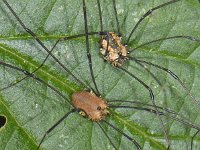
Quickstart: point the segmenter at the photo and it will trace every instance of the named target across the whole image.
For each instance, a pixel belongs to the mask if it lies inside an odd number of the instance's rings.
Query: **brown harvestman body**
[[[88,116],[91,120],[96,121],[98,121],[104,118],[108,113],[108,109],[107,111],[108,106],[105,101],[98,97],[99,96],[99,92],[97,88],[97,86],[95,82],[93,73],[92,68],[91,57],[89,53],[89,48],[88,35],[92,34],[96,34],[96,32],[90,33],[88,33],[87,28],[87,21],[85,21],[85,29],[86,33],[84,34],[79,35],[75,36],[71,36],[71,38],[73,38],[86,35],[86,44],[88,53],[87,54],[89,61],[91,74],[97,91],[97,96],[89,92],[87,92],[83,91],[82,93],[76,92],[72,97],[72,103],[76,109],[74,109],[66,114],[63,118],[62,118],[51,128],[46,132],[47,134],[53,130],[60,122],[70,114],[76,110],[79,110],[80,114],[84,116]],[[104,41],[104,46],[102,43],[102,52],[100,52],[104,55],[104,59],[109,60],[113,66],[121,66],[118,64],[122,64],[125,60],[129,59],[128,54],[128,50],[126,53],[125,49],[126,49],[124,45],[123,44],[121,49],[120,47],[120,51],[122,49],[123,50],[119,52],[113,51],[113,49],[109,43],[111,43],[110,40],[117,39],[117,40],[116,44],[120,39],[115,33],[111,32],[106,32],[106,33],[101,31],[100,34],[102,34],[102,38],[101,42],[103,43]],[[40,44],[44,49],[48,51],[51,56],[55,59],[57,59],[51,53],[35,35],[32,31],[28,29],[27,32],[31,34]],[[81,100],[85,101],[84,97],[89,97],[86,99],[91,99],[89,104],[95,107],[96,109],[92,110],[85,102],[81,102]],[[163,115],[159,111],[155,104],[153,104],[153,106],[155,110],[152,109],[151,111],[158,115]],[[136,145],[137,149],[141,149],[140,145],[138,143],[128,136],[128,140],[133,140],[135,145]],[[28,75],[26,77],[33,75],[32,73],[36,72],[34,71],[31,73],[26,72]],[[84,11],[85,15],[84,13],[85,20],[87,20],[86,13],[86,8]],[[71,39],[69,38],[65,38],[67,39],[58,39],[57,43],[62,40]],[[77,78],[72,74],[74,78],[78,81],[80,80]],[[123,55],[124,59],[117,59],[120,57],[122,58]],[[100,110],[102,111],[99,115],[95,115],[98,114]],[[68,72],[69,73],[71,72],[65,67]],[[86,6],[84,5],[83,9]],[[119,45],[117,45],[118,49]],[[43,140],[42,140],[40,144],[41,144]],[[56,45],[55,43],[54,48]],[[24,28],[26,28],[25,25]],[[77,99],[81,98],[80,99],[80,100]],[[180,37],[183,38],[185,37]],[[198,39],[193,39],[196,40]],[[102,110],[103,107],[103,112]]]
[[[114,100],[106,102],[106,101],[101,98],[96,96],[94,93],[86,91],[75,92],[72,96],[72,102],[69,101],[66,96],[65,96],[55,88],[33,74],[20,68],[14,66],[10,64],[8,64],[2,61],[0,61],[0,65],[2,65],[6,67],[14,69],[23,73],[27,76],[28,76],[46,85],[55,92],[63,98],[68,101],[68,102],[73,108],[69,111],[50,128],[46,131],[44,135],[37,148],[38,150],[42,144],[49,133],[53,131],[60,123],[70,115],[75,112],[77,112],[84,117],[88,117],[91,121],[96,122],[102,131],[108,139],[110,143],[113,147],[114,149],[118,149],[114,144],[101,125],[103,123],[107,124],[115,130],[119,132],[134,144],[138,150],[142,149],[142,148],[139,143],[132,138],[128,135],[104,119],[109,115],[109,107],[112,108],[133,109],[144,111],[145,111],[156,114],[156,110],[155,110],[153,105],[151,105],[135,101]],[[190,122],[189,120],[179,115],[175,112],[171,110],[164,108],[156,106],[159,111],[159,115],[168,117],[185,125],[198,130],[194,135],[192,138],[191,143],[191,149],[193,140],[196,135],[200,130],[200,127],[191,123]],[[120,105],[113,105],[116,103],[120,103],[122,102],[126,104]]]

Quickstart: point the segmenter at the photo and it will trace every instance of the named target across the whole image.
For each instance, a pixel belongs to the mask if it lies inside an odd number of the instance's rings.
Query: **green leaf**
[[[72,108],[68,103],[73,92],[85,89],[75,79],[50,57],[43,67],[35,74],[56,88],[68,98],[64,99],[51,89],[33,78],[29,78],[12,87],[0,92],[0,115],[6,116],[7,122],[4,127],[0,128],[0,141],[1,149],[5,150],[18,149],[36,149],[45,132]],[[45,45],[50,49],[58,38],[65,36],[73,35],[84,33],[84,24],[82,6],[81,0],[56,1],[52,0],[41,1],[37,0],[31,1],[24,1],[10,0],[8,2],[29,29],[36,33]],[[198,100],[200,97],[200,82],[199,78],[200,74],[200,43],[184,39],[172,39],[150,44],[135,51],[130,55],[153,63],[158,64],[171,70],[183,81],[186,86]],[[197,0],[183,0],[160,9],[154,12],[142,22],[134,34],[129,45],[130,50],[138,46],[143,43],[160,38],[178,35],[187,35],[200,38],[200,5]],[[23,29],[11,13],[4,4],[0,1],[0,59],[6,62],[31,72],[42,63],[47,54],[35,40],[28,34]],[[99,35],[94,36],[90,36],[90,50],[92,55],[93,65],[93,69],[98,88],[103,98],[107,100],[127,100],[138,101],[151,104],[148,91],[137,81],[118,69],[114,68],[103,60],[99,54]],[[49,134],[41,145],[41,149],[79,149],[84,150],[113,149],[108,140],[96,123],[82,117],[77,113],[72,114]],[[131,61],[127,61],[124,67],[144,81],[148,85],[151,87],[155,95],[156,104],[162,107],[169,108],[184,116],[190,120],[192,124],[200,124],[200,119],[199,108],[191,99],[178,82],[166,73],[151,66],[146,65],[150,71],[154,73],[161,83],[161,86],[156,82],[150,74],[138,65]],[[111,123],[132,137],[141,144],[143,149],[166,149],[166,144],[162,129],[158,117],[154,114],[140,110],[120,109],[111,110],[111,115],[106,119]],[[52,53],[79,79],[94,89],[89,70],[86,52],[85,38],[83,37],[67,41],[60,42]],[[126,41],[132,29],[141,16],[148,10],[167,1],[125,0],[116,0],[117,11],[120,24],[120,29],[123,40]],[[170,149],[190,149],[190,144],[192,136],[197,131],[193,129],[169,118],[161,117],[164,121],[171,145]],[[112,1],[101,1],[104,30],[117,32],[117,28]],[[0,89],[21,79],[25,74],[3,66],[0,66]],[[89,31],[99,31],[100,28],[97,3],[94,1],[86,1],[87,9]],[[104,124],[101,123],[109,136],[118,149],[137,149],[134,145],[123,136]],[[198,135],[194,138],[193,149],[200,149],[200,136]]]

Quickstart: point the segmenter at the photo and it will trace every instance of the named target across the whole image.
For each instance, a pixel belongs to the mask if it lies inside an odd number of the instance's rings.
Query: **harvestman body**
[[[80,108],[80,113],[82,116],[86,116],[93,121],[99,121],[103,119],[105,119],[106,115],[109,114],[108,108],[108,104],[102,99],[98,97],[93,93],[91,92],[84,91],[80,92],[77,92],[72,95],[72,103],[78,111]]]
[[[101,38],[100,45],[100,52],[103,56],[105,60],[106,60],[110,63],[115,67],[122,66],[127,59],[128,61],[128,55],[129,53],[126,47],[122,42],[121,37],[120,37],[113,32],[108,32],[107,35],[103,35]]]

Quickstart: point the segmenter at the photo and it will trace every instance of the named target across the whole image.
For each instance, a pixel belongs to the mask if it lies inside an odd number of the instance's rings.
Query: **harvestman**
[[[139,143],[136,141],[131,137],[113,125],[107,121],[106,121],[105,117],[107,117],[109,113],[109,109],[115,108],[128,109],[133,109],[143,111],[147,111],[147,112],[156,114],[156,110],[155,110],[153,105],[151,105],[135,101],[119,100],[115,100],[107,101],[107,102],[101,98],[97,97],[94,93],[86,91],[82,91],[76,92],[72,95],[72,102],[64,95],[60,92],[56,88],[49,84],[45,81],[31,73],[27,71],[7,63],[0,61],[0,65],[2,65],[6,67],[11,68],[17,71],[21,72],[27,76],[32,78],[36,80],[45,85],[51,89],[65,100],[67,100],[68,104],[72,107],[70,111],[69,111],[52,126],[45,133],[37,148],[38,150],[44,141],[44,140],[50,132],[51,132],[65,119],[71,114],[75,112],[77,112],[84,117],[88,118],[99,126],[102,131],[108,139],[113,148],[117,150],[118,149],[112,141],[110,137],[102,126],[101,124],[104,123],[112,128],[121,134],[129,140],[135,145],[138,150],[142,149]],[[177,121],[185,125],[198,130],[194,135],[192,138],[191,143],[191,150],[192,148],[193,139],[200,130],[200,127],[191,123],[189,120],[182,116],[177,114],[177,113],[172,110],[156,106],[156,107],[159,111],[159,115],[167,117]],[[124,103],[121,105],[113,105],[116,103]],[[164,147],[159,147],[162,148]]]
[[[88,54],[89,61],[91,74],[92,74],[92,72],[91,69],[92,71],[91,58],[89,52],[89,46],[88,39],[88,35],[92,33],[88,33],[87,28],[87,21],[86,21],[85,21],[85,28],[87,37],[86,35],[86,42],[87,41],[86,43]],[[55,56],[52,55],[51,52],[49,52],[49,51],[37,37],[32,31],[28,29],[27,31],[32,34],[35,38],[45,50],[47,50],[52,57],[55,59]],[[67,39],[79,37],[80,35],[76,35],[77,36],[72,36],[69,38],[65,38]],[[156,108],[155,111],[157,114],[160,114],[158,110],[157,111],[157,107],[155,107],[155,105],[153,106]],[[84,10],[84,13],[85,19],[86,20],[87,20],[86,16],[86,10]],[[76,78],[78,82],[80,80],[78,79],[72,74],[70,75],[73,75],[75,78],[75,80]],[[19,22],[20,19],[15,15]],[[95,86],[97,90],[97,88],[96,84],[95,83]],[[94,78],[93,77],[94,84],[95,82]],[[99,93],[98,89],[97,91],[98,95]],[[9,6],[5,1],[4,1],[7,5],[8,6]],[[82,34],[81,36],[84,35],[85,35],[85,34]],[[23,25],[22,21],[21,24]],[[56,45],[55,43],[54,48]],[[24,28],[26,28],[25,25]],[[12,10],[11,7],[10,9]],[[68,72],[70,73],[69,70]],[[66,68],[65,70],[67,70]],[[30,77],[30,74],[29,75]]]
[[[72,102],[71,104],[70,100],[55,88],[51,85],[45,82],[45,81],[31,73],[27,71],[7,63],[0,61],[0,65],[17,70],[17,71],[21,72],[27,76],[32,78],[40,82],[45,85],[51,89],[59,95],[71,105],[72,107],[71,111],[68,112],[60,119],[50,128],[46,132],[39,144],[38,149],[43,142],[46,136],[65,119],[71,114],[75,112],[79,112],[82,116],[87,117],[94,122],[97,123],[100,128],[105,135],[108,139],[113,147],[117,149],[116,147],[105,131],[101,125],[102,122],[108,125],[114,129],[115,130],[119,132],[129,140],[133,142],[136,145],[137,149],[141,149],[141,146],[133,139],[128,135],[124,133],[120,130],[105,120],[105,117],[108,115],[109,111],[108,107],[111,108],[115,108],[134,109],[144,111],[145,111],[156,114],[156,112],[153,105],[146,104],[139,102],[130,101],[116,100],[112,100],[107,102],[103,100],[104,99],[98,97],[93,93],[92,93],[85,91],[75,92],[72,96]],[[191,127],[195,129],[200,130],[200,127],[197,126],[192,124],[185,118],[179,115],[175,112],[171,110],[162,108],[163,107],[157,107],[158,110],[159,108],[159,115],[165,116]],[[125,103],[122,105],[113,105],[113,103]],[[191,143],[192,145],[193,137],[192,139]]]
[[[155,106],[156,113],[161,123],[168,147],[169,149],[170,144],[167,135],[167,133],[164,128],[164,124],[162,120],[159,115],[154,99],[154,95],[152,90],[150,86],[149,86],[139,78],[121,66],[128,60],[132,60],[134,61],[150,73],[151,73],[143,64],[147,64],[155,67],[166,72],[179,82],[181,86],[185,89],[195,103],[200,107],[200,104],[190,92],[184,84],[175,73],[168,69],[150,62],[139,59],[133,56],[128,55],[135,50],[136,50],[146,45],[156,42],[171,39],[176,39],[180,38],[200,42],[200,39],[195,38],[190,36],[175,36],[164,38],[157,39],[146,43],[144,43],[138,46],[132,50],[128,50],[127,46],[134,32],[142,21],[156,10],[166,6],[174,3],[179,1],[181,0],[172,0],[157,6],[147,11],[138,21],[131,31],[131,32],[127,39],[126,44],[123,44],[123,42],[120,36],[113,32],[110,32],[104,31],[103,26],[102,16],[101,5],[99,0],[97,0],[99,13],[100,26],[101,30],[97,34],[101,35],[100,46],[100,52],[105,60],[110,63],[113,67],[120,69],[135,79],[146,88],[149,92],[151,101],[152,101],[153,106]],[[120,29],[119,22],[117,14],[116,1],[112,0],[113,4],[114,12],[117,24],[117,29],[119,35],[120,33]],[[89,46],[87,46],[87,53],[89,62],[92,64],[89,56],[90,56]],[[87,27],[87,17],[85,17],[85,27]],[[88,33],[88,29],[84,29],[86,30],[86,34],[88,35],[91,33]],[[84,11],[85,16],[87,16],[86,13],[86,7]],[[152,74],[150,74],[156,79],[158,79]]]

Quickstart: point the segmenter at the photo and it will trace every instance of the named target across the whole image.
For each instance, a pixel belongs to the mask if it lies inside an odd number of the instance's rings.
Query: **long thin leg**
[[[109,100],[108,103],[110,108],[115,108],[119,107],[114,105],[111,103],[129,103],[128,106],[124,106],[127,107],[131,106],[132,108],[131,104],[133,104],[137,106],[133,108],[135,108],[139,110],[142,110],[140,109],[141,107],[143,111],[144,110],[144,105],[147,111],[148,109],[148,111],[156,114],[156,113],[155,109],[153,105],[144,103],[139,101],[135,101],[123,100]],[[189,123],[183,123],[185,124],[192,127],[193,128],[198,129],[196,130],[200,130],[200,127],[196,125],[194,125],[188,120],[189,119],[185,117],[180,114],[179,114],[172,110],[167,108],[159,107],[161,106],[156,106],[158,109],[160,114],[163,115],[167,117],[168,115],[167,113],[171,114],[175,117],[172,119],[177,120],[175,119],[183,120],[187,120],[185,121]],[[118,106],[120,107],[122,106]]]
[[[192,128],[197,129],[197,132],[192,136],[191,143],[191,150],[193,149],[193,142],[195,137],[200,131],[200,127],[191,123],[189,120],[184,117],[182,119],[182,116],[181,116],[175,112],[171,110],[166,109],[161,107],[157,107],[161,109],[160,111],[159,109],[159,115],[160,115],[173,119],[171,120],[175,120],[183,124]],[[156,114],[156,113],[155,109],[152,108],[136,106],[124,105],[117,106],[113,105],[109,105],[110,108],[115,108],[130,109],[142,110],[145,111]],[[131,101],[128,102],[132,103]]]
[[[156,114],[156,111],[153,109],[141,107],[135,106],[119,105],[121,106],[109,105],[110,108],[116,108],[129,109],[133,109],[146,111]],[[164,113],[160,111],[159,110],[159,115],[164,115]]]
[[[118,102],[125,103],[133,104],[137,106],[140,106],[140,108],[144,106],[148,107],[152,110],[154,111],[152,112],[156,114],[156,111],[152,109],[155,109],[153,105],[140,102],[141,101],[136,101],[120,100],[109,100],[108,104],[112,103],[120,103]],[[170,109],[161,107],[159,106],[155,106],[157,107],[159,111],[161,111],[165,112],[163,115],[166,113],[169,113],[175,116],[175,120],[179,115],[179,118],[182,118],[182,120],[188,120],[187,118],[181,115]],[[200,128],[200,127],[196,126],[196,127],[194,126],[190,123],[190,127],[191,126],[194,128],[199,130]],[[113,107],[111,106],[115,107],[113,104],[110,106]],[[191,122],[192,121],[187,121],[189,122]]]
[[[82,37],[85,37],[87,35],[84,33],[81,34],[75,35],[74,34],[74,38]],[[61,41],[65,41],[69,39],[69,36],[65,36],[67,37],[62,37],[57,40]],[[87,34],[92,36],[93,35],[98,35],[102,32],[90,32]],[[77,37],[75,37],[75,36],[76,36]]]
[[[132,49],[134,50],[130,50],[129,53],[133,52],[133,51],[142,47],[149,44],[161,41],[171,39],[178,39],[178,38],[182,39],[186,39],[194,41],[196,41],[200,42],[200,39],[198,38],[193,37],[189,36],[174,36],[170,37],[162,38],[147,42],[140,45],[134,48]]]
[[[27,78],[31,76],[27,75],[26,76],[17,81],[17,82],[9,84],[9,85],[5,87],[0,89],[0,91],[5,90],[9,88],[18,84]],[[43,61],[41,65],[40,63],[40,66],[33,71],[29,73],[32,74],[36,72],[43,66],[50,55],[48,54],[44,60]],[[55,47],[57,45],[58,41],[57,41],[54,45],[51,51],[52,53],[52,51]]]
[[[118,34],[121,35],[120,30],[118,16],[117,15],[116,2],[117,1],[113,0],[113,6],[115,14],[116,21],[117,25]]]
[[[139,62],[136,62],[136,63],[146,70],[154,79],[160,86],[162,86],[161,82],[159,80],[147,67]]]
[[[146,70],[158,84],[161,88],[162,86],[162,84],[158,78],[149,70],[146,66],[139,62],[136,62],[136,63]],[[164,97],[166,97],[165,91],[166,93],[165,88],[162,88],[162,90],[164,93]]]
[[[200,130],[200,127],[191,123],[191,121],[190,121],[186,118],[182,116],[171,110],[166,109],[161,107],[157,107],[159,108],[159,115],[167,117],[173,119],[171,120],[175,120],[187,126],[191,127],[195,129]],[[128,109],[132,109],[141,110],[156,114],[155,108],[152,106],[154,108],[152,108],[148,106],[144,107],[146,105],[142,106],[130,106],[130,104],[128,105],[123,105],[117,106],[113,105],[109,105],[110,108],[117,108]]]
[[[2,91],[14,86],[18,84],[27,78],[31,76],[27,75],[25,76],[19,80],[17,80],[17,82],[12,83],[5,87],[1,88],[0,87],[0,91]]]
[[[27,75],[25,76],[16,82],[12,83],[7,86],[0,89],[0,91],[6,90],[7,89],[18,84],[30,76]],[[46,61],[50,55],[49,52],[48,54],[41,64],[40,65],[40,66],[31,72],[29,73],[32,74],[36,72],[41,68],[43,67]],[[57,45],[59,43],[60,39],[55,42],[57,43],[55,43],[50,51],[52,54],[52,52]],[[74,36],[65,37],[67,41],[67,39],[72,39],[77,37],[78,36],[80,35],[76,35]],[[85,84],[83,85],[86,87],[88,88],[86,89],[92,89],[93,91],[93,88],[88,86]],[[83,84],[83,82],[80,83]]]
[[[101,1],[97,0],[98,7],[99,17],[100,25],[101,33],[103,30],[103,23],[102,18],[101,7],[100,2]]]
[[[92,64],[91,54],[90,53],[89,44],[88,31],[87,16],[86,7],[85,0],[82,0],[83,4],[84,21],[85,29],[86,46],[88,61],[91,75],[92,79],[93,82],[98,96],[100,96],[100,93],[97,87],[97,86],[94,76]]]
[[[196,99],[191,93],[185,85],[180,79],[177,75],[170,70],[161,66],[154,64],[153,63],[142,60],[137,59],[133,57],[129,57],[129,59],[139,62],[147,64],[153,66],[166,72],[170,74],[173,78],[177,80],[180,84],[190,96],[192,99],[192,101],[198,105],[199,108],[200,106],[200,104],[198,100],[196,100]]]
[[[119,129],[117,128],[113,125],[105,120],[101,120],[108,125],[121,134],[129,140],[134,143],[134,144],[137,148],[138,150],[142,150],[142,149],[139,143],[129,136],[123,132]]]
[[[156,10],[171,4],[177,2],[181,0],[172,0],[170,1],[165,3],[157,6],[149,10],[141,17],[132,30],[129,36],[128,37],[127,42],[126,40],[126,44],[127,46],[129,42],[131,37],[136,29],[137,29],[139,25],[145,18],[151,14],[152,14],[152,12]]]
[[[150,98],[155,109],[158,117],[160,121],[161,125],[162,128],[165,136],[167,145],[170,146],[168,136],[166,131],[164,127],[164,124],[159,114],[159,112],[157,108],[155,103],[154,96],[152,89],[141,80],[137,77],[125,69],[121,67],[117,67],[135,79],[141,84],[149,91],[150,97]]]
[[[13,9],[11,7],[6,0],[3,0],[4,3],[11,12],[15,17],[20,24],[26,32],[32,36],[39,44],[44,50],[48,52],[48,53],[60,66],[72,76],[73,76],[74,79],[80,83],[84,85],[86,85],[81,81],[74,75],[69,71],[71,70],[69,70],[55,57],[48,49],[41,41],[34,32],[32,32],[29,28],[28,29],[25,25],[17,15]]]
[[[55,88],[49,84],[47,83],[43,80],[37,77],[33,74],[27,71],[12,65],[4,62],[0,60],[0,65],[1,65],[14,69],[23,73],[27,76],[31,77],[35,79],[43,84],[44,84],[50,88],[54,91],[59,95],[62,97],[63,97],[64,100],[68,100],[67,101],[72,107],[72,103],[71,105],[70,100],[59,91]]]
[[[139,101],[135,101],[123,100],[110,100],[108,101],[109,107],[111,106],[112,107],[116,107],[111,103],[128,103],[136,105],[141,107],[146,106],[155,108],[154,107],[154,106],[150,104],[144,103]],[[161,107],[156,105],[157,108],[162,110],[166,110],[170,112],[172,110],[170,110],[166,108]],[[176,112],[175,113],[176,115]]]
[[[116,146],[114,144],[110,138],[107,134],[105,130],[103,128],[99,122],[96,122],[103,132],[104,134],[108,139],[111,144],[115,150],[117,150]]]
[[[37,76],[33,76],[35,75],[30,73],[29,72],[15,66],[13,66],[9,64],[5,63],[1,61],[0,60],[0,64],[5,66],[16,70],[22,72],[26,75],[31,77],[46,85],[62,97],[66,100],[67,100],[67,101],[71,106],[71,104],[67,98],[60,92],[56,89],[50,85],[46,83],[46,82],[41,79],[36,77]],[[56,123],[47,131],[46,132],[41,141],[39,144],[38,148],[37,148],[38,150],[40,146],[47,135],[48,134],[59,124],[66,118],[67,118],[68,115],[76,111],[76,109],[73,109],[66,114]]]
[[[73,109],[68,112],[60,119],[50,128],[46,131],[44,135],[37,148],[37,150],[39,149],[46,136],[54,129],[55,129],[55,127],[59,125],[62,121],[68,117],[68,116],[78,110],[74,109]]]
[[[156,109],[154,107],[152,104],[149,104],[138,101],[134,101],[124,100],[109,100],[108,103],[110,108],[110,106],[113,107],[111,106],[115,107],[112,103],[127,103],[134,104],[141,107],[145,106],[152,107],[151,109],[154,109],[152,108]],[[178,114],[177,113],[173,111],[166,108],[161,107],[156,105],[157,108],[163,110],[164,110],[171,113],[173,112],[174,114]],[[110,104],[111,102],[111,105]]]
[[[199,129],[192,137],[191,144],[191,150],[193,149],[193,142],[195,137],[200,131]]]

